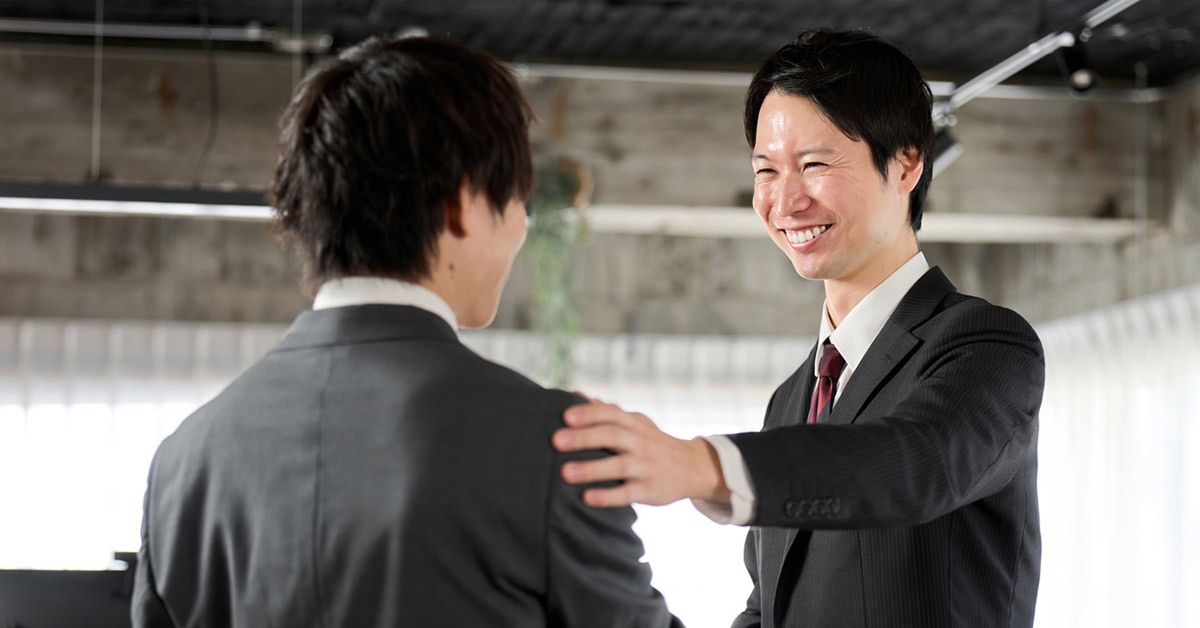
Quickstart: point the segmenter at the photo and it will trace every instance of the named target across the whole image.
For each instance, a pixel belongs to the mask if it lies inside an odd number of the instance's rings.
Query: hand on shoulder
[[[595,460],[566,462],[562,468],[562,477],[567,483],[580,484],[620,480],[620,485],[607,488],[588,488],[583,495],[584,502],[594,507],[616,507],[636,503],[663,505],[685,498],[696,498],[719,502],[729,502],[729,491],[725,484],[715,450],[702,438],[687,440],[676,438],[662,431],[645,414],[628,412],[613,404],[593,402],[588,404],[572,406],[563,413],[567,427],[555,432],[551,440],[556,449],[565,452],[595,449],[610,450],[613,455]]]

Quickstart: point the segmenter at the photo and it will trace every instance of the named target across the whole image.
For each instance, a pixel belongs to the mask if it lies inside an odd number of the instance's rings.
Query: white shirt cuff
[[[697,510],[718,524],[747,525],[753,518],[756,505],[756,496],[751,482],[748,468],[740,451],[728,437],[720,435],[702,437],[716,450],[726,485],[731,491],[730,505],[699,499],[691,500]]]

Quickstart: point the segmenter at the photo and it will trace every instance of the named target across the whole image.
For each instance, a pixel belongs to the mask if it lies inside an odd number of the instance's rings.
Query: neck
[[[825,279],[826,305],[831,324],[836,328],[853,309],[871,292],[920,251],[914,237],[909,244],[895,247],[888,254],[879,256],[851,275],[835,279]]]
[[[467,313],[465,309],[466,298],[459,286],[461,282],[455,281],[458,270],[453,263],[445,263],[439,260],[435,264],[429,276],[415,282],[440,296],[450,307],[458,320],[462,321]]]
[[[486,327],[495,311],[485,312],[486,304],[481,302],[480,279],[480,265],[477,258],[473,257],[460,238],[454,237],[446,231],[442,233],[429,276],[418,281],[419,284],[440,296],[450,307],[454,313],[461,328],[470,329]]]

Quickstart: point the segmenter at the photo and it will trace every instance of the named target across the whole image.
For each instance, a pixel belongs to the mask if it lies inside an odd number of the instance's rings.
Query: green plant
[[[580,319],[574,296],[575,285],[571,273],[571,255],[584,230],[576,210],[585,203],[590,193],[590,174],[582,163],[566,158],[555,158],[544,162],[537,168],[535,189],[528,204],[531,221],[524,249],[531,262],[534,288],[534,304],[531,317],[533,329],[541,336],[545,348],[546,374],[549,386],[569,388],[574,370],[572,346],[580,331]]]

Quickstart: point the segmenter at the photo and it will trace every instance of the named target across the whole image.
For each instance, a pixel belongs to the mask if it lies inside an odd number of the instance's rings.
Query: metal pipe
[[[747,88],[752,77],[751,73],[737,72],[556,64],[533,63],[508,63],[508,67],[515,72],[520,80],[551,78],[583,80],[636,82]],[[1072,100],[1078,98],[1057,87],[1020,85],[994,85],[978,98],[1010,100]],[[1087,99],[1091,102],[1141,102],[1146,99],[1152,102],[1163,100],[1188,82],[1165,88],[1149,88],[1143,92],[1125,88],[1099,88],[1088,92]],[[935,97],[948,96],[954,92],[954,84],[946,81],[926,81]]]
[[[1064,100],[1078,101],[1081,97],[1059,87],[1015,85],[1002,84],[993,87],[977,98],[995,100],[1024,100],[1041,101]],[[1087,102],[1121,103],[1160,102],[1179,90],[1179,84],[1166,88],[1149,88],[1142,90],[1127,88],[1097,88],[1089,91],[1086,96]]]
[[[1088,28],[1094,28],[1123,11],[1139,2],[1141,0],[1109,0],[1086,14],[1084,20],[1084,26]]]
[[[205,36],[205,28],[188,26],[110,23],[101,25],[103,34],[112,37],[143,39],[172,39],[203,40]],[[72,36],[89,36],[95,34],[96,24],[91,22],[19,19],[0,19],[0,32]],[[213,40],[241,42],[272,42],[279,36],[275,31],[250,26],[246,27],[219,27],[210,29]]]
[[[1015,54],[956,88],[949,98],[949,105],[952,110],[961,106],[1035,62],[1062,47],[1073,45],[1075,41],[1074,35],[1068,32],[1050,34],[1031,44]]]
[[[92,26],[92,32],[94,36],[93,64],[92,142],[91,147],[90,178],[91,182],[100,182],[101,131],[102,100],[103,56],[103,36],[104,4],[103,0],[96,0],[95,20]]]
[[[319,34],[306,37],[298,35],[288,35],[274,29],[265,29],[253,23],[244,27],[215,27],[208,29],[192,26],[107,23],[100,25],[102,36],[135,39],[188,40],[202,41],[208,39],[215,41],[269,44],[276,49],[290,53],[294,51],[324,53],[332,47],[332,37],[326,34]],[[90,22],[17,19],[0,19],[0,32],[69,36],[93,36],[96,32],[97,24]]]
[[[302,49],[298,47],[293,51],[292,58],[292,84],[293,88],[299,83],[302,77]],[[293,0],[293,33],[302,33],[302,0]]]
[[[1146,294],[1148,286],[1148,210],[1149,144],[1150,140],[1149,119],[1149,104],[1143,101],[1138,108],[1136,123],[1136,133],[1134,197],[1135,221],[1138,227],[1136,237],[1137,246],[1135,290],[1136,295]],[[1144,62],[1139,61],[1135,65],[1136,84],[1139,93],[1147,87],[1147,68]]]
[[[946,103],[934,109],[935,118],[941,123],[951,118],[954,110],[985,92],[1030,65],[1061,48],[1074,45],[1077,37],[1071,30],[1047,35],[955,89]],[[1080,29],[1092,29],[1140,1],[1141,0],[1108,0],[1085,15]]]

